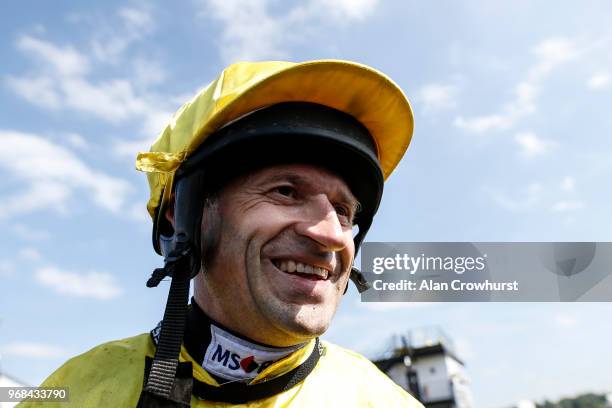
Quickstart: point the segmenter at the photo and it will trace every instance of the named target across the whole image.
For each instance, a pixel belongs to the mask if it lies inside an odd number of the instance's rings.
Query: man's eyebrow
[[[279,172],[281,173],[275,174],[266,180],[264,184],[270,184],[283,181],[286,181],[296,185],[307,185],[311,184],[310,181],[298,174],[292,173],[287,173]],[[354,196],[351,192],[343,188],[341,188],[336,190],[340,195],[343,202],[350,204],[352,208],[351,208],[354,214],[358,213],[361,209],[361,204]]]
[[[264,181],[265,184],[269,184],[284,181],[288,181],[294,184],[308,184],[308,182],[301,176],[294,173],[285,173],[281,172],[275,174]]]

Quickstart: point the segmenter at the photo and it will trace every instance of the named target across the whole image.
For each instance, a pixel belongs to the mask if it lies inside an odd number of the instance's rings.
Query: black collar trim
[[[215,386],[205,383],[193,378],[193,367],[191,362],[180,362],[177,368],[175,386],[182,390],[181,394],[192,394],[202,400],[240,404],[273,396],[290,389],[305,380],[308,375],[313,371],[320,358],[324,353],[324,349],[320,342],[319,338],[316,338],[314,348],[307,360],[299,366],[284,374],[264,382],[249,385],[239,382],[228,383],[220,386]],[[147,356],[145,363],[145,384],[146,384],[153,360],[152,357]],[[180,399],[187,399],[186,395]]]

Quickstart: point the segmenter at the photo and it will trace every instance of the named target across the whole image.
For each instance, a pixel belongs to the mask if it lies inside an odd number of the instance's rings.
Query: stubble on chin
[[[285,333],[290,337],[303,341],[314,338],[321,335],[326,332],[330,325],[337,308],[337,304],[332,305],[324,304],[299,304],[285,303],[277,299],[272,300],[268,299],[262,311],[273,326]]]

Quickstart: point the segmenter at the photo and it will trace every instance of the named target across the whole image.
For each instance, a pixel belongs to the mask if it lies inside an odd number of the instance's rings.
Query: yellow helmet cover
[[[147,209],[154,221],[169,200],[173,187],[175,171],[210,135],[223,126],[253,111],[282,102],[308,102],[327,106],[351,115],[368,129],[376,145],[378,158],[385,181],[403,156],[410,142],[413,130],[413,115],[409,102],[401,90],[390,78],[378,71],[365,65],[342,60],[316,60],[299,63],[277,61],[252,63],[242,62],[231,65],[189,102],[181,107],[155,141],[149,152],[139,154],[136,161],[136,168],[147,173],[150,191]]]

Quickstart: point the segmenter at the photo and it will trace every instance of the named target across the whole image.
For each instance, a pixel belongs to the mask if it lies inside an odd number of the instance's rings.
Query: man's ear
[[[166,219],[172,226],[174,228],[175,224],[174,213],[175,203],[175,199],[174,194],[172,194],[167,207],[164,214]]]

